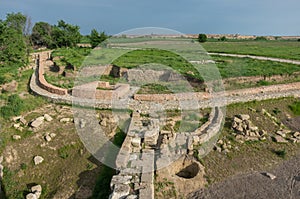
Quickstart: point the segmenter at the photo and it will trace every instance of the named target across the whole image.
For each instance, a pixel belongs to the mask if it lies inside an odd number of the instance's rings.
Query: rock
[[[296,132],[292,135],[296,138],[300,137],[300,133],[298,132]]]
[[[133,138],[131,142],[132,144],[132,146],[136,147],[140,147],[141,143],[141,139],[138,137],[134,137],[136,138]]]
[[[282,131],[277,131],[276,134],[279,135],[284,138],[286,137],[286,134]]]
[[[34,159],[34,164],[37,165],[43,162],[44,160],[44,158],[40,156],[35,156]]]
[[[217,146],[214,147],[214,148],[217,152],[221,152],[222,151],[221,147]]]
[[[13,125],[15,129],[18,129],[20,126],[20,124],[18,123]]]
[[[234,122],[238,123],[236,124],[242,123],[242,120],[240,118],[236,117],[234,117]]]
[[[275,142],[280,143],[288,143],[288,141],[281,136],[277,135],[273,137],[275,141]]]
[[[244,131],[243,127],[239,126],[238,127],[237,125],[236,130],[241,133]]]
[[[43,124],[44,120],[44,117],[40,117],[36,118],[33,122],[31,122],[30,126],[34,128],[38,128],[39,126]]]
[[[138,198],[137,195],[130,195],[125,198],[127,199],[137,199]]]
[[[23,125],[27,125],[27,120],[26,122],[25,118],[21,117],[20,120],[21,124]]]
[[[84,128],[86,125],[86,121],[84,119],[80,119],[79,123],[79,127],[82,128]]]
[[[67,123],[67,122],[71,122],[73,120],[70,118],[64,118],[60,119],[60,122]]]
[[[40,198],[42,192],[42,188],[41,185],[38,185],[31,187],[31,192],[35,194],[37,198],[37,199]]]
[[[276,176],[270,173],[267,172],[262,174],[265,175],[265,176],[270,178],[272,180],[276,179]]]
[[[13,140],[20,140],[21,138],[22,137],[18,135],[14,135],[12,136]]]
[[[103,120],[102,118],[102,122],[101,120],[100,125],[106,127],[107,125],[107,121],[105,117]]]
[[[57,137],[56,136],[56,134],[55,133],[51,133],[49,134],[51,138]]]
[[[50,142],[52,139],[50,135],[47,135],[44,137],[47,142]]]
[[[1,163],[0,165],[0,179],[4,178],[3,177],[4,172],[3,171],[4,167]]]
[[[251,119],[250,118],[250,116],[246,114],[242,114],[238,115],[238,117],[239,118],[244,121],[247,120]]]
[[[44,116],[45,120],[49,122],[53,120],[53,119],[50,115],[46,114]]]
[[[13,117],[12,120],[15,122],[19,121],[22,116],[15,116],[17,117]]]
[[[36,195],[32,193],[30,193],[26,195],[26,199],[38,199]]]
[[[249,136],[251,137],[246,137],[246,139],[244,140],[249,141],[256,141],[260,140],[256,137],[253,137]]]
[[[244,138],[244,136],[240,135],[236,135],[236,139],[239,140],[243,140]]]
[[[224,144],[223,140],[219,140],[217,143],[220,145],[223,145]]]
[[[111,194],[109,198],[112,199],[117,199],[124,198],[129,195],[130,191],[130,186],[128,185],[120,184],[116,184],[115,186],[114,184],[114,189],[112,194]]]

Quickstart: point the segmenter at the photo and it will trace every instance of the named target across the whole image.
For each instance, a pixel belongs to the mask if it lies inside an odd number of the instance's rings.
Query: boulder
[[[34,159],[34,164],[37,165],[43,162],[44,160],[44,158],[40,156],[35,156]]]

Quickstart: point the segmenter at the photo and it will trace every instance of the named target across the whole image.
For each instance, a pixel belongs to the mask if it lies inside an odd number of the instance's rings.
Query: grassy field
[[[211,52],[230,53],[237,54],[244,54],[264,56],[291,59],[300,60],[300,42],[296,41],[237,41],[233,42],[208,42],[201,44],[206,51]]]
[[[300,66],[292,64],[276,62],[268,61],[256,60],[248,58],[240,58],[228,57],[216,56],[212,56],[213,60],[216,61],[216,64],[219,70],[222,77],[223,78],[227,78],[245,76],[267,76],[289,74],[300,71]]]

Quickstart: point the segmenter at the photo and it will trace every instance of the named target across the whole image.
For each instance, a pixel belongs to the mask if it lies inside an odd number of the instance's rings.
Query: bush
[[[198,41],[201,43],[203,43],[207,41],[207,35],[205,34],[199,34],[198,37]]]
[[[296,40],[299,42],[300,42],[300,39]]]
[[[281,150],[277,150],[273,152],[279,157],[284,158],[285,158],[286,154],[286,153],[285,149]]]
[[[12,94],[14,95],[9,96],[7,102],[7,104],[0,109],[0,114],[3,118],[8,119],[13,116],[15,116],[19,115],[24,107],[24,103],[21,99],[17,94]]]

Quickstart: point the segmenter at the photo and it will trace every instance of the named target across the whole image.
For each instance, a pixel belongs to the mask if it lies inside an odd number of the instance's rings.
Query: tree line
[[[29,55],[33,48],[45,47],[50,49],[66,47],[76,47],[76,46],[84,36],[80,34],[80,27],[78,26],[67,23],[63,20],[59,20],[54,26],[46,22],[38,22],[33,25],[30,17],[19,12],[17,13],[9,13],[4,20],[0,20],[0,84],[2,84],[11,81],[15,76],[17,72],[17,68],[24,66],[28,63]],[[103,32],[99,32],[94,28],[89,36],[85,36],[93,48],[97,46],[109,37]]]

